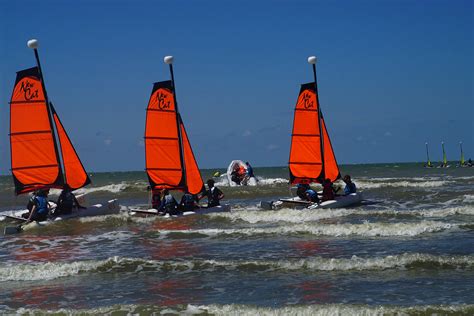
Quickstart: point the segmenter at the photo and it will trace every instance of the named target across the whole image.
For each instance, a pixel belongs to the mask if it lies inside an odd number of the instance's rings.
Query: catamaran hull
[[[184,212],[178,215],[174,215],[170,216],[169,214],[162,216],[163,218],[178,217],[193,215],[201,215],[213,213],[228,212],[232,211],[231,210],[231,206],[228,204],[223,204],[225,205],[221,205],[209,208],[200,208],[194,211],[190,211]],[[156,216],[160,215],[156,209],[138,210],[140,209],[132,209],[128,212],[133,216]]]
[[[342,196],[337,196],[335,200],[331,200],[323,202],[319,204],[306,201],[302,200],[298,197],[289,198],[271,202],[266,202],[262,201],[260,204],[261,208],[268,210],[273,210],[285,208],[290,208],[301,209],[305,208],[312,209],[342,208],[353,206],[361,203],[363,198],[361,193],[353,193],[348,195]]]
[[[71,214],[63,215],[55,217],[49,220],[38,222],[34,221],[22,226],[21,229],[17,229],[16,232],[26,231],[35,228],[52,224],[61,221],[76,218],[116,214],[120,212],[120,207],[117,199],[113,199],[101,204],[97,204],[90,206],[85,209],[74,209]],[[22,210],[10,215],[5,216],[7,220],[13,221],[24,222],[25,220],[21,215],[29,211],[26,210]],[[14,233],[13,227],[5,227],[5,234]]]

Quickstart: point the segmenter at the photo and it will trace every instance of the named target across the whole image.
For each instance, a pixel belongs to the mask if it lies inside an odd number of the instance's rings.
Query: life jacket
[[[347,195],[352,193],[356,193],[356,185],[352,182],[347,184],[346,185],[344,189],[344,194]]]
[[[189,193],[186,193],[183,195],[182,202],[184,210],[188,211],[192,211],[194,209],[195,201],[195,200],[193,195]]]
[[[310,189],[309,189],[305,191],[305,193],[311,202],[318,202],[319,200],[319,199],[316,192],[314,190]]]
[[[246,173],[246,169],[242,166],[240,166],[238,170],[238,174],[241,176],[245,175]]]
[[[39,214],[43,215],[48,213],[48,200],[46,197],[42,196],[35,196],[36,205],[37,207],[36,212]]]
[[[176,201],[172,195],[171,194],[167,194],[169,195],[164,196],[164,207],[166,211],[170,212],[174,212],[176,209]]]

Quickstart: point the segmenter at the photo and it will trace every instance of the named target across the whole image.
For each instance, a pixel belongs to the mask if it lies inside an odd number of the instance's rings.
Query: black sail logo
[[[314,107],[314,103],[311,99],[311,95],[308,93],[304,93],[303,97],[304,107],[306,109],[312,108]]]
[[[21,83],[20,91],[24,93],[24,96],[25,100],[29,101],[33,99],[38,98],[39,92],[38,94],[38,89],[33,89],[35,85],[35,84],[30,82],[27,80]]]
[[[158,106],[160,110],[165,110],[170,108],[170,105],[171,101],[167,98],[169,98],[169,94],[164,94],[166,93],[159,92],[157,95]]]

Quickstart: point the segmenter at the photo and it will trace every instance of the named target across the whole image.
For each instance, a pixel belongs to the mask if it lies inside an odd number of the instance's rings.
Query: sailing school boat
[[[426,168],[432,168],[434,167],[430,160],[429,155],[428,142],[425,142],[426,152],[427,157],[427,161],[425,165],[423,166]]]
[[[40,189],[48,189],[53,188],[62,189],[68,185],[73,191],[83,187],[91,182],[89,177],[53,105],[49,100],[45,86],[37,49],[38,45],[38,40],[30,40],[27,45],[34,50],[37,66],[19,71],[17,74],[10,104],[10,128],[11,170],[14,182],[16,196]],[[105,206],[73,211],[74,214],[66,215],[60,218],[97,215],[118,211],[118,205],[114,199]]]
[[[322,183],[326,178],[333,182],[341,178],[340,172],[332,146],[320,106],[316,74],[316,57],[313,56],[308,58],[308,62],[312,65],[314,77],[314,82],[301,85],[300,91],[295,108],[291,141],[290,155],[288,164],[290,181],[291,185],[303,184],[308,185],[312,183]],[[344,207],[361,202],[362,197],[360,193],[355,193],[345,196],[337,196],[335,200],[326,201],[319,204],[313,204],[310,202],[301,200],[299,197],[295,197],[272,202],[270,206],[262,202],[261,206],[264,208],[273,208],[280,207],[284,205],[302,205],[311,208],[333,208]]]
[[[171,80],[154,83],[146,112],[145,137],[146,174],[152,191],[167,189],[188,192],[194,195],[201,193],[205,188],[181,115],[178,109],[175,87],[172,56],[166,56],[163,61],[169,65]],[[196,212],[184,212],[183,215],[200,214],[204,213],[230,211],[230,205],[222,205],[211,208],[203,208]],[[144,210],[132,209],[132,213],[157,215],[159,213],[154,209]]]
[[[441,142],[442,148],[443,161],[442,162],[437,168],[449,168],[450,166],[447,162],[447,158],[444,146],[444,142]]]

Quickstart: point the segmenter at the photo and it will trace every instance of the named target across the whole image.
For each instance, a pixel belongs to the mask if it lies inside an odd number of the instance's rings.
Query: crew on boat
[[[352,193],[356,193],[357,190],[356,187],[355,183],[352,182],[350,175],[345,175],[343,178],[343,180],[345,183],[346,184],[344,190],[344,195],[348,195]]]
[[[177,208],[178,204],[174,197],[171,194],[168,189],[164,189],[163,192],[163,197],[159,208],[158,211],[161,215],[169,214],[170,215],[177,215],[180,213]]]
[[[235,164],[234,168],[233,166],[233,170],[231,173],[231,180],[237,184],[237,185],[241,185],[241,184],[244,179],[246,175],[246,171],[244,167],[239,165],[240,164]]]
[[[207,196],[208,200],[208,203],[207,208],[215,207],[220,205],[220,200],[224,198],[224,194],[219,188],[215,187],[215,181],[212,179],[208,179],[210,180],[207,180],[208,189],[202,197]]]
[[[74,194],[72,192],[71,188],[66,184],[63,189],[57,200],[56,204],[57,204],[56,208],[53,214],[54,216],[70,214],[75,206],[79,209],[86,209],[86,207],[81,206],[78,201]]]
[[[333,187],[333,184],[330,179],[325,179],[322,184],[323,188],[322,196],[321,200],[322,202],[335,199],[335,191]]]
[[[151,196],[151,200],[152,208],[158,210],[159,210],[160,206],[161,206],[162,194],[162,190],[158,189],[151,189],[151,187],[149,187],[147,188],[152,190]]]
[[[308,202],[318,203],[319,205],[320,201],[320,200],[318,196],[317,191],[316,193],[313,189],[309,189],[305,191],[305,200],[310,201]]]
[[[28,208],[32,207],[31,208],[30,212],[21,216],[27,219],[27,223],[33,221],[43,221],[47,220],[50,210],[49,203],[48,199],[49,189],[40,189],[35,192],[30,200],[28,204]]]
[[[182,211],[192,211],[199,207],[198,200],[197,202],[196,196],[187,191],[183,194],[179,206]]]
[[[298,197],[302,200],[306,200],[306,191],[310,189],[310,188],[309,184],[305,184],[299,183],[298,185],[297,183],[297,188],[296,193]]]

